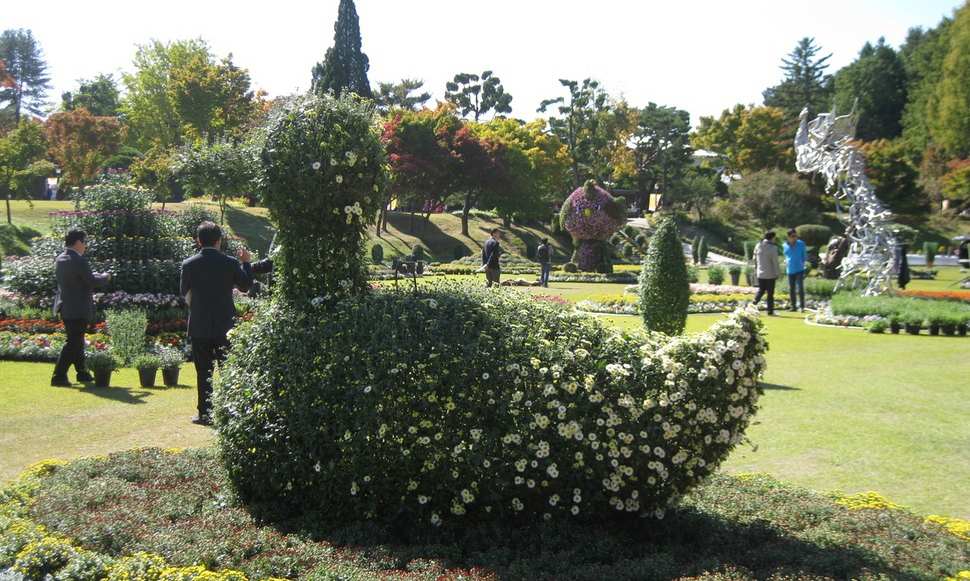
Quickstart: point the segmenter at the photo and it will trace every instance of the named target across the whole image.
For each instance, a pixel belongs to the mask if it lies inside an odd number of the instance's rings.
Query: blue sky
[[[456,73],[493,69],[513,96],[513,115],[532,119],[540,100],[562,94],[557,78],[597,78],[612,95],[623,95],[635,106],[651,101],[688,110],[695,124],[699,115],[714,115],[735,103],[760,103],[762,90],[780,79],[779,61],[802,36],[813,36],[826,52],[833,52],[831,72],[852,61],[862,44],[882,37],[897,47],[911,26],[932,27],[964,2],[955,0],[730,1],[726,0],[635,1],[607,0],[584,2],[545,0],[447,1],[357,0],[364,49],[371,61],[370,81],[422,78],[436,99],[442,97],[445,83]],[[16,3],[5,10],[3,28],[31,28],[45,51],[54,87],[53,98],[76,86],[76,79],[130,70],[135,45],[153,39],[205,38],[218,56],[232,51],[236,64],[249,68],[254,85],[276,96],[308,88],[311,68],[331,44],[338,0],[251,2],[246,1],[86,2],[56,0],[44,3]]]

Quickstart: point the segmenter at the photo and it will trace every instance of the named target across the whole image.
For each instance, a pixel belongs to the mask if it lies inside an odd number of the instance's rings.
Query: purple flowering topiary
[[[563,228],[571,234],[577,246],[574,260],[582,271],[588,272],[599,271],[606,272],[610,271],[608,248],[606,241],[624,225],[626,221],[623,197],[615,197],[599,186],[593,180],[589,180],[584,186],[575,190],[565,201],[560,212],[560,220]]]

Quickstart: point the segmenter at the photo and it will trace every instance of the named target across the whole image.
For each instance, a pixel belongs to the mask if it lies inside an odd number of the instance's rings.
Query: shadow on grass
[[[763,389],[767,390],[788,391],[801,391],[801,388],[777,384],[770,383],[766,383],[762,382],[760,385]]]
[[[96,387],[92,384],[85,384],[79,391],[83,393],[128,404],[142,404],[146,403],[145,399],[151,396],[151,392],[145,389],[121,387],[110,387],[104,388],[100,387]]]
[[[419,239],[420,243],[431,253],[436,260],[446,262],[454,259],[455,248],[459,247],[466,248],[466,244],[457,238],[447,233],[431,220],[426,220],[422,214],[414,214],[412,227],[412,218],[409,213],[397,212],[390,212],[388,216],[388,223],[400,232],[404,233]],[[387,238],[387,232],[382,235]]]
[[[243,237],[250,248],[258,251],[261,258],[266,256],[274,234],[272,223],[266,217],[255,215],[240,208],[229,206],[226,210],[226,221],[236,235]]]
[[[881,557],[865,549],[823,542],[817,544],[796,538],[760,518],[748,523],[735,522],[692,509],[676,509],[663,520],[601,520],[584,524],[568,523],[535,524],[481,523],[458,527],[416,530],[409,519],[401,514],[395,523],[385,526],[375,523],[329,526],[307,514],[296,520],[271,523],[279,530],[330,544],[349,546],[400,566],[414,560],[439,560],[448,569],[484,568],[497,572],[500,578],[581,579],[607,578],[670,579],[716,571],[745,572],[745,578],[767,578],[776,573],[798,574],[790,578],[889,578],[899,580],[925,579],[887,564]]]

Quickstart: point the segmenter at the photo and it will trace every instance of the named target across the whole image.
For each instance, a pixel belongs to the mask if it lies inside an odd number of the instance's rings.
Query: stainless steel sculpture
[[[866,281],[863,294],[867,296],[881,294],[889,288],[893,266],[894,250],[896,242],[891,229],[892,213],[882,205],[866,175],[864,157],[851,142],[854,136],[857,119],[854,112],[847,115],[837,116],[835,111],[821,114],[809,123],[807,107],[801,111],[799,129],[795,137],[796,169],[803,173],[819,173],[826,178],[827,190],[835,197],[839,220],[846,225],[846,235],[850,241],[849,251],[842,262],[838,288],[845,286],[856,288]],[[848,213],[844,211],[843,205],[848,205]]]

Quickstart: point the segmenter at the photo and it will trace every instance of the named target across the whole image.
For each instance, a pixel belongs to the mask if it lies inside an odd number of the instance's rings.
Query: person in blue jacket
[[[801,311],[805,311],[805,299],[804,280],[806,272],[805,266],[807,255],[807,249],[804,241],[800,240],[795,229],[790,229],[787,234],[787,239],[783,246],[783,250],[786,260],[786,270],[789,284],[790,310],[795,311],[800,307]]]

